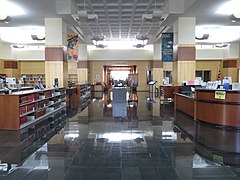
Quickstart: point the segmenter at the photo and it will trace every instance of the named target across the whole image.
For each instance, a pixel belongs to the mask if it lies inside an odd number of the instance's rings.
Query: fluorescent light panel
[[[229,1],[221,5],[217,11],[214,13],[219,14],[228,15],[235,14],[239,14],[240,12],[240,0],[231,0],[233,1]]]
[[[38,36],[39,37],[45,37],[45,27],[39,26],[31,26],[27,27],[4,27],[0,28],[0,34],[2,41],[9,42],[9,43],[22,44],[27,44],[36,43],[36,41],[32,40],[32,39],[31,35],[33,34]],[[46,41],[41,41],[41,43],[44,43]]]
[[[0,0],[0,17],[1,19],[5,19],[8,16],[15,16],[24,15],[25,13],[23,9],[19,6],[18,5],[13,3],[6,0]]]
[[[196,31],[195,33],[197,37],[200,36],[204,34],[209,34],[209,38],[206,40],[201,40],[201,42],[218,43],[225,42],[232,42],[240,38],[240,27],[238,26],[212,26],[206,25],[204,26],[196,26]],[[197,41],[195,42],[200,42],[200,41],[195,40]]]

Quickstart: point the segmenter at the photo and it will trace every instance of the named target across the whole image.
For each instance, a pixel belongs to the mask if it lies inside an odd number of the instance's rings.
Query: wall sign
[[[162,62],[173,62],[173,33],[162,33]]]
[[[215,91],[215,99],[226,99],[226,91]]]

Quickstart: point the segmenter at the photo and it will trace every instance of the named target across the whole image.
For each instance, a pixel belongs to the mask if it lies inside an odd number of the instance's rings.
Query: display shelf
[[[27,112],[19,116],[22,117],[26,116],[35,112],[35,110],[34,110]]]
[[[24,79],[24,86],[37,86],[35,85],[39,84],[39,82],[43,84],[45,87],[45,74],[22,74],[22,76]]]
[[[55,111],[59,111],[65,108],[66,108],[66,106],[62,106],[64,107],[61,107],[57,109],[54,111],[47,113],[44,115],[34,120],[30,121],[27,122],[21,125],[20,124],[20,129],[22,129],[26,127],[34,124],[42,122],[40,121],[43,120],[47,117],[55,113],[57,112]]]
[[[0,129],[7,130],[18,130],[35,123],[38,122],[52,114],[63,109],[66,109],[66,88],[51,88],[53,89],[36,90],[32,90],[20,92],[17,92],[13,94],[6,94],[4,95],[0,94],[0,105],[1,103],[0,112]]]
[[[28,157],[37,150],[41,147],[50,139],[63,128],[66,123],[66,110],[62,109],[44,118],[40,121],[36,121],[36,123],[34,124],[30,124],[30,125],[23,128],[18,131],[8,131],[7,133],[8,135],[7,142],[5,138],[0,139],[0,145],[5,146],[9,147],[5,150],[13,153],[7,153],[6,151],[6,155],[1,157],[1,163],[13,164],[17,164],[21,163],[24,159]],[[5,134],[6,132],[4,131],[0,131]]]
[[[73,93],[70,98],[72,103],[77,102],[78,105],[79,103],[81,104],[77,107],[79,107],[79,111],[82,111],[90,104],[91,100],[91,93],[90,88],[91,90],[91,84],[89,83],[85,83],[81,84],[75,84],[74,87],[78,89],[77,90],[76,93]]]

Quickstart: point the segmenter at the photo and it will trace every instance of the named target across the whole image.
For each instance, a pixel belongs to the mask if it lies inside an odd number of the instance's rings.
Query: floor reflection
[[[154,96],[154,102],[147,103],[148,93],[138,93],[138,102],[126,102],[125,107],[126,111],[120,116],[116,116],[113,112],[114,105],[111,101],[111,95],[107,94],[102,98],[93,99],[89,106],[84,109],[72,106],[69,108],[67,113],[68,117],[66,121],[61,121],[60,126],[54,126],[56,129],[52,135],[47,138],[43,136],[39,139],[46,139],[40,143],[34,143],[32,151],[28,155],[22,156],[21,138],[8,132],[0,132],[0,158],[2,163],[0,166],[0,179],[35,179],[48,180],[95,179],[99,180],[103,179],[120,180],[157,180],[162,179],[167,180],[210,179],[225,180],[234,180],[240,179],[239,172],[239,132],[227,131],[197,124],[191,119],[180,113],[174,113],[172,103],[168,101],[160,101],[160,98]],[[9,142],[9,137],[15,140]]]

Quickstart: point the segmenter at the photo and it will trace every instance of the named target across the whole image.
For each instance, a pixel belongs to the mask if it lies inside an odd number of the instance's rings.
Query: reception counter
[[[187,96],[177,93],[175,95],[175,110],[179,110],[190,116],[195,120],[201,122],[208,123],[217,126],[240,128],[240,91],[224,91],[212,90],[202,89],[197,91],[196,89],[194,97]],[[223,92],[224,96],[220,97],[216,97],[216,92]]]

